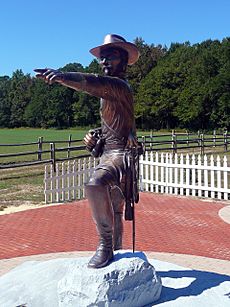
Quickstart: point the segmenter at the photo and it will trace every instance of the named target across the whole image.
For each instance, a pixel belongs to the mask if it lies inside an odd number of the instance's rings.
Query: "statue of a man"
[[[122,248],[122,242],[123,224],[122,220],[126,190],[127,174],[127,168],[126,151],[128,147],[132,147],[136,145],[136,138],[134,114],[133,96],[130,88],[125,78],[127,65],[132,65],[139,59],[139,53],[137,47],[120,36],[113,34],[109,34],[105,36],[103,44],[90,50],[91,53],[99,59],[104,75],[105,76],[74,72],[63,72],[51,69],[36,69],[37,77],[43,79],[49,84],[56,82],[79,91],[83,91],[89,94],[101,98],[101,104],[100,108],[102,132],[100,137],[103,142],[103,149],[100,145],[100,161],[86,186],[86,193],[97,229],[99,237],[99,243],[95,253],[88,263],[88,267],[95,268],[105,267],[113,258],[113,250],[117,250]],[[87,148],[92,151],[96,144],[97,140],[92,133],[89,132],[84,139]]]

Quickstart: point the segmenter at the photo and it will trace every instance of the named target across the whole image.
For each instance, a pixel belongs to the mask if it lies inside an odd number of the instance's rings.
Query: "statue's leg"
[[[110,189],[109,185],[105,185],[97,180],[96,181],[93,177],[90,182],[86,186],[86,195],[88,199],[91,209],[93,218],[95,222],[99,237],[99,243],[96,252],[89,262],[88,267],[94,268],[98,268],[106,266],[113,257],[113,230],[114,220],[112,204],[111,205]]]
[[[111,189],[111,194],[112,204],[114,212],[114,227],[113,240],[114,250],[117,250],[122,249],[123,226],[123,217],[124,201],[124,197],[120,189],[116,185],[115,187]]]

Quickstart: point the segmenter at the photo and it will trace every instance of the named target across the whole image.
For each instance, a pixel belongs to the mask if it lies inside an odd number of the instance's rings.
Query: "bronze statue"
[[[63,73],[63,72],[51,69],[36,69],[37,74],[36,77],[43,79],[49,84],[56,82],[79,91],[83,91],[89,94],[101,98],[100,115],[101,113],[101,129],[91,131],[84,137],[84,142],[88,150],[92,152],[96,156],[100,156],[100,161],[86,186],[86,193],[92,212],[99,236],[99,243],[95,254],[88,263],[88,267],[95,268],[106,266],[113,257],[113,250],[117,250],[122,248],[122,244],[124,200],[129,192],[130,179],[128,175],[129,164],[127,157],[127,148],[131,148],[137,146],[134,115],[133,96],[129,85],[125,79],[127,65],[132,65],[139,59],[139,53],[137,47],[120,36],[113,34],[107,34],[102,45],[90,50],[91,53],[99,59],[104,75],[105,76],[74,72]]]

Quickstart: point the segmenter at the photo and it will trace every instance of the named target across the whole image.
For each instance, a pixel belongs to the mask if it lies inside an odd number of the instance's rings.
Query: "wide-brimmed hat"
[[[128,42],[122,37],[118,35],[114,34],[107,34],[104,39],[104,41],[102,45],[96,47],[91,49],[90,52],[92,54],[99,59],[101,51],[111,47],[118,47],[123,49],[127,51],[128,53],[128,64],[131,65],[135,63],[138,59],[140,54],[139,53],[137,46],[135,44]]]

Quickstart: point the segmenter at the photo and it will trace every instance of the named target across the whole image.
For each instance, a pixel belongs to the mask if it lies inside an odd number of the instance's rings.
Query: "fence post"
[[[44,184],[45,204],[49,203],[48,202],[48,194],[49,196],[48,191],[48,165],[45,165],[45,171],[44,180]]]
[[[213,147],[216,147],[216,130],[214,130],[213,133]]]
[[[200,134],[200,147],[201,155],[204,155],[204,134],[202,134],[204,133]]]
[[[153,139],[153,132],[151,129],[150,134],[150,149],[151,153],[153,149],[152,147],[153,143],[152,145]]]
[[[201,146],[200,141],[200,131],[198,129],[197,134],[198,143],[197,141],[198,144],[198,148],[199,147]]]
[[[38,140],[38,156],[37,157],[38,161],[41,161],[42,159],[42,149],[43,137],[39,137]]]
[[[190,131],[186,130],[187,138],[187,147],[189,147],[189,132]]]
[[[223,167],[225,170],[223,175],[224,183],[224,189],[225,191],[224,196],[224,200],[228,200],[228,193],[226,192],[228,188],[228,172],[226,171],[228,166],[227,159],[226,155],[225,157],[224,155],[223,163]]]
[[[227,129],[224,133],[224,150],[227,151],[228,149],[227,135]]]
[[[177,140],[175,132],[175,130],[172,130],[172,146],[171,146],[173,150],[173,154],[175,154],[177,151]]]
[[[67,157],[68,158],[70,158],[70,150],[72,138],[72,134],[70,134],[69,137],[68,144]]]
[[[145,136],[142,136],[143,152],[144,151],[145,153],[146,147],[146,140]]]
[[[54,172],[56,172],[56,154],[55,147],[55,143],[50,143],[51,160],[53,167]]]

